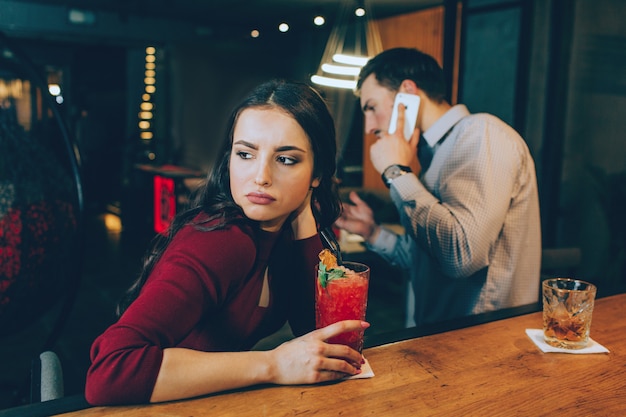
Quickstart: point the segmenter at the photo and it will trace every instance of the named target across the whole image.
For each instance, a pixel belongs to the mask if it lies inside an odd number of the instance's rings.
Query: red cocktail
[[[318,269],[316,284],[316,327],[321,328],[342,320],[364,320],[366,311],[370,268],[366,265],[353,262],[345,262],[342,266],[327,270]],[[363,346],[363,330],[359,331],[347,332],[339,335],[328,340],[328,343],[345,344],[361,353]]]

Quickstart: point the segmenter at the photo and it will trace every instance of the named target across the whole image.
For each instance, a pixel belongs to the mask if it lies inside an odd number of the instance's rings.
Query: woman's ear
[[[320,185],[320,178],[314,178],[312,182],[311,183],[310,187],[311,189],[316,188]]]

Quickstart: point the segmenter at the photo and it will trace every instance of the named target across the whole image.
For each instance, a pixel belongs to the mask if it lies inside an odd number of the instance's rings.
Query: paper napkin
[[[528,336],[539,349],[546,353],[551,352],[578,354],[607,353],[609,352],[609,350],[597,342],[590,338],[588,347],[581,349],[569,349],[554,347],[549,345],[544,341],[542,329],[526,329],[526,333]]]
[[[364,358],[365,359],[365,363],[361,365],[361,373],[353,376],[346,377],[343,379],[359,379],[370,378],[374,376],[374,375],[373,371],[368,361]]]

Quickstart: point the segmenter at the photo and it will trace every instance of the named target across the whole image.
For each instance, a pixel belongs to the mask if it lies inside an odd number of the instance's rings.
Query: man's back
[[[469,115],[464,106],[456,106],[450,111],[457,114],[457,118],[447,122],[454,125],[437,139],[431,165],[418,181],[412,175],[398,180],[391,189],[391,196],[401,215],[401,221],[412,239],[401,241],[388,254],[388,260],[403,265],[399,258],[412,259],[409,268],[415,296],[415,324],[433,322],[535,302],[538,295],[541,243],[538,195],[534,163],[523,139],[510,127],[492,115],[484,114]]]

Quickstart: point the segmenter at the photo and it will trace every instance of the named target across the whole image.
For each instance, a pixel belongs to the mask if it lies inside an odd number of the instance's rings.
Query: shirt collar
[[[469,111],[465,105],[461,104],[457,104],[452,107],[441,117],[427,130],[422,134],[430,147],[434,147],[450,130],[456,123],[466,116],[470,115]]]

